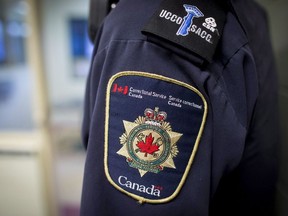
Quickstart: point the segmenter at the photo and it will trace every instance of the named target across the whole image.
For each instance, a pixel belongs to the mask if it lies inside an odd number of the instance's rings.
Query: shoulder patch
[[[193,0],[164,0],[161,4],[159,8],[146,25],[142,31],[142,33],[156,36],[169,41],[196,54],[211,63],[211,61],[215,52],[217,45],[222,33],[225,21],[226,15],[225,11],[217,6],[213,1]]]
[[[118,73],[111,78],[107,88],[106,109],[105,132],[105,154],[104,158],[105,172],[107,178],[112,185],[120,191],[132,197],[140,202],[158,203],[162,203],[170,201],[175,198],[180,191],[186,179],[189,172],[200,141],[206,119],[207,111],[207,104],[205,99],[201,93],[194,87],[185,83],[159,75],[142,72],[130,71]]]

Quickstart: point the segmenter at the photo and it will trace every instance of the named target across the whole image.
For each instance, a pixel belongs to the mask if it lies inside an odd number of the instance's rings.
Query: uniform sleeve
[[[274,63],[273,53],[271,47],[269,37],[264,36],[260,39],[258,38],[259,43],[256,43],[256,38],[253,34],[250,38],[249,45],[252,51],[255,64],[255,72],[248,68],[245,73],[255,73],[257,77],[257,84],[254,85],[254,89],[258,91],[256,100],[249,123],[243,156],[239,165],[234,171],[224,176],[221,181],[219,187],[212,203],[212,209],[213,215],[270,215],[275,215],[275,197],[277,178],[277,147],[279,142],[277,88],[277,78]],[[265,22],[263,21],[261,32],[268,32]]]
[[[97,92],[97,88],[96,88],[98,84],[93,81],[93,74],[96,72],[93,72],[93,68],[95,56],[97,55],[99,42],[100,42],[103,26],[100,26],[98,30],[97,36],[94,42],[94,46],[91,63],[88,76],[87,78],[86,85],[84,100],[83,117],[81,134],[82,142],[83,146],[87,149],[89,136],[89,131],[93,109],[94,104]]]
[[[90,87],[90,78],[91,74],[89,73],[86,85],[85,95],[84,100],[84,109],[83,113],[84,113],[83,117],[82,128],[81,136],[82,138],[82,142],[85,148],[87,148],[88,142],[89,133],[90,121],[90,101],[89,97]]]
[[[235,170],[223,176],[212,202],[211,211],[211,215],[254,215],[269,216],[274,215],[276,185],[277,179],[277,146],[279,141],[278,130],[277,105],[277,89],[275,81],[275,74],[270,71],[265,78],[264,82],[259,85],[259,93],[252,115],[251,121],[247,133],[246,141],[243,154],[240,163]]]

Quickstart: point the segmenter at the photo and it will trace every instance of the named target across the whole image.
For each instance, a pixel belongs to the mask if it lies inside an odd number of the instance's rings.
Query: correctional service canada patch
[[[207,111],[207,105],[204,97],[197,89],[190,85],[170,78],[143,72],[127,71],[118,73],[111,78],[107,87],[106,110],[105,135],[105,171],[107,178],[112,185],[120,191],[132,197],[140,202],[161,203],[170,201],[178,195],[186,179],[189,172],[197,150],[204,127]]]

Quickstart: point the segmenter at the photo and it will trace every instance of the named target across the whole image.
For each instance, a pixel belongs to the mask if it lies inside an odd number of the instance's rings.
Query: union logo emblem
[[[123,120],[125,131],[119,139],[122,146],[122,148],[116,153],[125,157],[130,167],[137,169],[142,177],[148,172],[154,173],[158,173],[164,170],[164,168],[169,168],[176,169],[176,167],[173,160],[179,153],[177,145],[176,145],[182,134],[173,131],[170,123],[165,121],[167,118],[167,113],[159,110],[158,106],[153,110],[149,108],[145,109],[144,116],[140,116],[133,122]]]

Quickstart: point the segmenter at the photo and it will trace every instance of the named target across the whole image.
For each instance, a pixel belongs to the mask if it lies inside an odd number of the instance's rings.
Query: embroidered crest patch
[[[165,167],[170,168],[176,168],[174,164],[173,157],[176,157],[178,153],[177,142],[182,135],[179,133],[173,132],[170,124],[164,121],[167,116],[166,112],[160,111],[157,106],[154,111],[149,108],[145,109],[145,117],[140,116],[133,122],[123,121],[125,132],[120,138],[120,142],[123,146],[117,153],[125,157],[130,167],[137,168],[142,178],[147,172],[157,173],[161,172]]]
[[[110,183],[120,191],[136,199],[141,202],[160,203],[166,202],[172,200],[180,191],[190,170],[201,136],[204,126],[207,113],[207,107],[205,99],[201,93],[193,87],[185,83],[172,79],[154,74],[140,72],[129,71],[116,74],[110,80],[107,89],[106,114],[105,137],[105,173]]]

